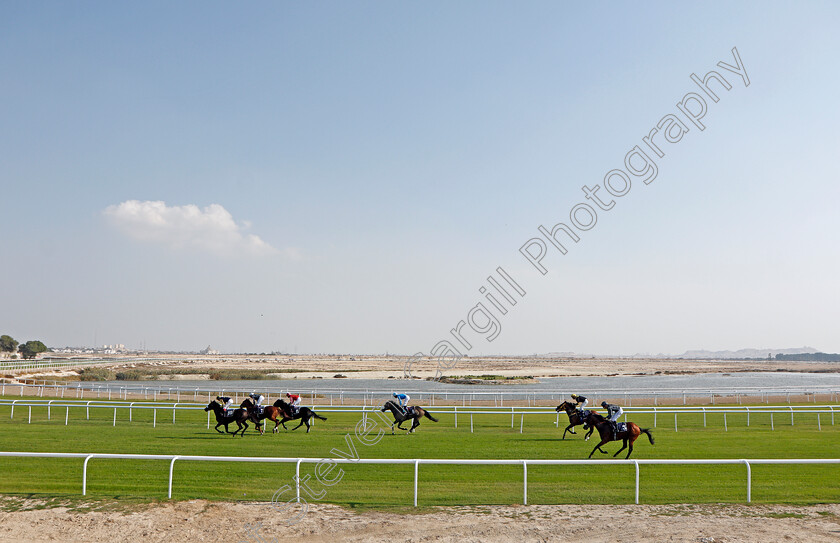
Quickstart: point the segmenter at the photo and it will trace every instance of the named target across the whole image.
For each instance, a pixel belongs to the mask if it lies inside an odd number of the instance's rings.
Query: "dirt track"
[[[655,506],[529,506],[457,507],[427,510],[418,514],[401,514],[377,512],[358,513],[330,505],[314,505],[299,523],[287,527],[269,504],[224,504],[197,501],[134,507],[133,512],[74,512],[59,508],[0,513],[0,541],[146,542],[199,541],[217,541],[259,543],[287,540],[320,543],[397,541],[474,542],[497,541],[503,542],[560,541],[615,542],[666,541],[717,543],[795,541],[840,542],[840,504],[807,507],[719,505],[701,506],[679,505]]]

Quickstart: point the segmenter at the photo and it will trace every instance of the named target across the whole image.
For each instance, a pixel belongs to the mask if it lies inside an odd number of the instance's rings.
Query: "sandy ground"
[[[436,508],[417,514],[400,514],[381,512],[358,513],[329,505],[313,505],[301,521],[289,527],[269,504],[222,504],[196,501],[135,507],[133,512],[73,512],[63,508],[0,512],[0,541],[136,542],[213,541],[264,543],[285,540],[317,543],[398,541],[473,542],[546,542],[550,541],[625,542],[651,541],[716,543],[797,541],[840,542],[840,504],[805,507],[722,505],[697,506],[683,505],[651,506],[498,506]]]
[[[482,358],[464,358],[442,373],[447,376],[457,376],[491,374],[510,376],[559,377],[711,373],[796,371],[817,372],[840,372],[840,363],[718,360],[714,359],[622,358],[598,358],[486,357]],[[410,376],[418,378],[435,377],[438,361],[431,359],[414,360],[403,356],[326,355],[272,356],[227,355],[211,356],[168,355],[152,362],[120,363],[114,367],[127,368],[146,366],[174,369],[181,368],[189,369],[214,368],[274,370],[296,370],[296,372],[277,374],[283,378],[333,378],[337,373],[349,378],[383,379]],[[15,373],[22,378],[47,378],[58,373],[67,375],[67,369],[60,372],[35,372],[28,370]],[[209,378],[209,374],[185,376],[189,379]]]

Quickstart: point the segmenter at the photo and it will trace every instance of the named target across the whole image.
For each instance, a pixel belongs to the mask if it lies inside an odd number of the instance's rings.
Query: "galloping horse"
[[[272,406],[266,407],[264,412],[261,418],[268,418],[276,423],[273,432],[278,432],[278,426],[282,424],[286,430],[285,421],[292,420],[301,419],[300,423],[291,430],[295,430],[304,424],[306,424],[308,434],[310,430],[310,419],[314,417],[320,420],[326,421],[328,419],[319,415],[307,407],[300,407],[296,414],[292,415],[291,405],[280,398]],[[277,414],[282,415],[280,420],[276,419]]]
[[[594,427],[588,427],[585,422],[584,419],[590,411],[578,410],[576,406],[570,402],[565,401],[556,408],[556,412],[565,411],[568,415],[570,424],[565,428],[562,439],[565,439],[566,432],[576,434],[572,427],[583,424],[585,429],[589,430],[585,435],[585,441],[588,441],[594,431]]]
[[[220,425],[225,425],[225,432],[230,433],[234,436],[241,431],[241,435],[244,436],[244,432],[248,427],[247,421],[252,419],[247,409],[241,407],[226,415],[223,407],[215,400],[207,404],[209,405],[203,409],[207,412],[213,409],[218,424],[213,428],[220,433],[225,433],[218,429]],[[229,432],[228,425],[234,422],[237,422],[238,428],[235,432]],[[260,424],[257,422],[257,427],[260,428]]]
[[[387,410],[391,411],[395,419],[391,426],[392,434],[394,433],[394,425],[396,424],[399,429],[404,430],[406,429],[402,427],[402,423],[409,419],[413,419],[412,427],[407,431],[411,434],[418,425],[419,427],[419,419],[424,416],[437,423],[438,419],[434,418],[428,411],[416,406],[413,407],[413,413],[409,414],[400,407],[394,402],[389,400],[384,405],[381,410],[382,413]]]
[[[623,440],[623,446],[613,455],[614,457],[630,445],[626,458],[629,458],[633,450],[633,444],[638,437],[643,433],[647,435],[651,444],[654,445],[654,438],[648,429],[641,428],[633,422],[626,422],[626,430],[617,432],[615,439],[613,437],[613,423],[609,421],[602,416],[593,412],[586,418],[585,422],[598,430],[601,440],[596,446],[587,458],[591,458],[596,449],[602,453],[606,454],[608,453],[599,447],[613,440]]]

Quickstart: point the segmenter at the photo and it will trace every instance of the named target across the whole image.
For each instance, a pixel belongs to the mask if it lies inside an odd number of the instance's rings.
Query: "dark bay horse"
[[[301,419],[300,423],[291,430],[295,430],[305,424],[307,428],[307,434],[310,430],[310,421],[312,417],[325,421],[328,419],[319,415],[311,409],[307,407],[300,407],[296,413],[292,415],[291,405],[279,398],[273,405],[266,407],[261,418],[267,418],[275,422],[274,432],[278,432],[278,426],[282,424],[286,430],[285,421],[292,420]],[[276,418],[280,414],[280,419]]]
[[[579,410],[575,404],[565,401],[556,408],[556,412],[564,411],[567,413],[570,424],[565,428],[562,439],[565,439],[566,432],[576,434],[572,427],[583,424],[586,430],[588,427],[588,431],[585,435],[585,441],[588,441],[594,431],[594,427],[589,426],[586,424],[584,419],[590,411]]]
[[[402,408],[394,402],[389,400],[384,405],[381,409],[381,413],[387,410],[391,411],[395,419],[391,426],[392,434],[394,433],[394,425],[396,424],[399,429],[404,430],[406,429],[402,427],[402,423],[409,419],[413,419],[412,427],[407,432],[412,433],[417,426],[419,426],[419,420],[424,416],[437,423],[438,419],[434,418],[429,412],[417,406],[413,406],[413,411],[410,415]]]
[[[601,440],[596,446],[587,458],[591,458],[596,450],[606,454],[608,453],[599,447],[613,440],[623,440],[623,446],[613,456],[615,457],[626,448],[630,447],[625,458],[629,458],[633,450],[633,445],[636,439],[643,433],[647,435],[651,444],[654,445],[654,439],[649,429],[641,428],[633,422],[626,422],[626,430],[617,432],[615,439],[613,437],[613,423],[609,421],[602,416],[593,412],[586,419],[586,424],[593,427],[598,430]]]
[[[244,436],[244,432],[248,427],[247,421],[252,419],[247,409],[241,407],[226,414],[221,404],[214,400],[207,405],[203,410],[208,411],[213,410],[216,417],[217,423],[214,429],[220,433],[225,433],[219,430],[219,426],[225,425],[225,432],[232,434],[234,436],[241,431],[241,435]],[[228,425],[235,422],[239,428],[233,432],[229,431]],[[260,427],[259,422],[256,427]]]

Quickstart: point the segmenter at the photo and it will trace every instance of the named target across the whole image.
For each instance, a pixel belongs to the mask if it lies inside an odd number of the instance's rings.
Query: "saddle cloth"
[[[590,410],[582,410],[578,409],[577,411],[578,415],[581,420],[585,419],[591,415],[592,411]]]
[[[627,430],[627,423],[623,422],[618,422],[617,425],[617,433],[624,432],[628,431]]]

